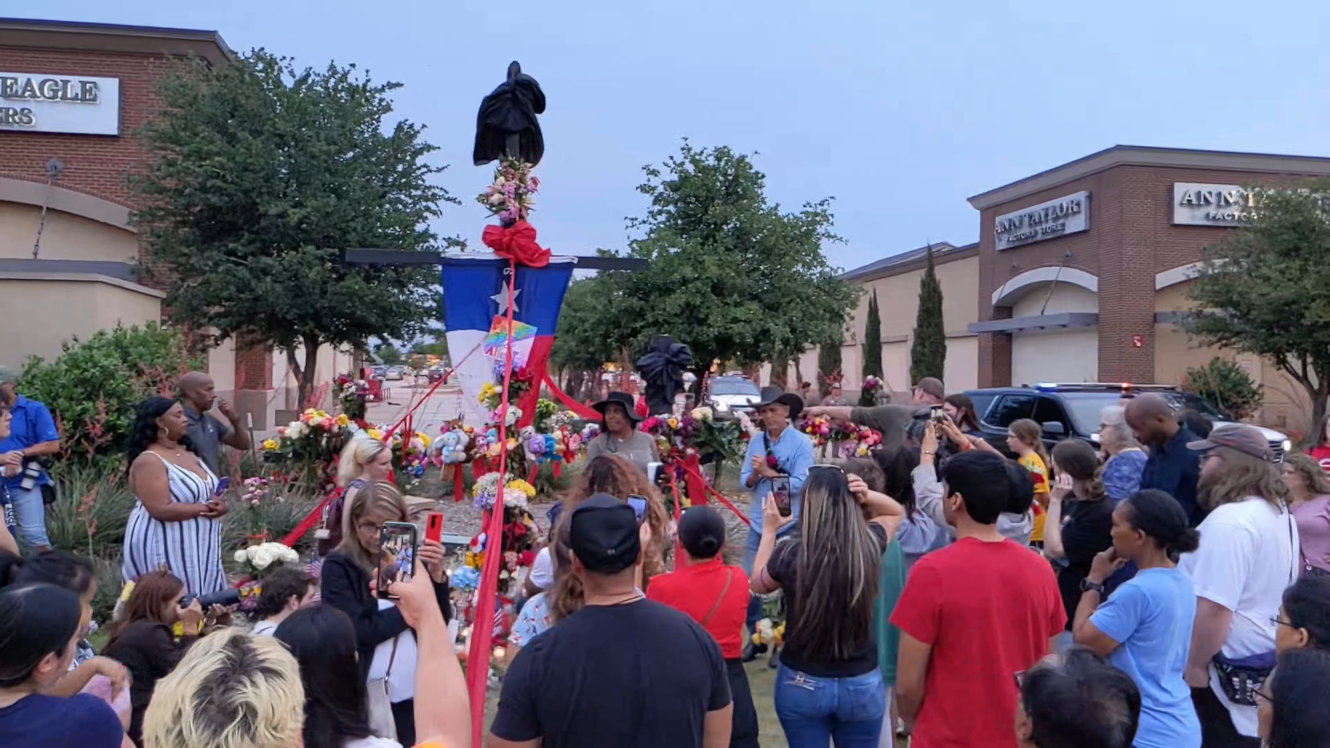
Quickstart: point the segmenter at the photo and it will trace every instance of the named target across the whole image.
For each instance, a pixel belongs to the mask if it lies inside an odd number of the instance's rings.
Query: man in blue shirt
[[[777,479],[788,478],[792,516],[797,520],[801,503],[801,491],[809,469],[815,464],[813,445],[808,436],[792,427],[791,422],[803,409],[803,401],[797,394],[783,392],[780,387],[766,387],[761,390],[761,400],[756,406],[763,432],[752,437],[744,461],[740,479],[743,486],[751,490],[752,496],[749,512],[750,530],[742,563],[745,572],[751,575],[754,562],[761,538],[763,503],[771,493]],[[762,617],[761,598],[751,597],[746,620],[751,633],[755,630]],[[744,658],[747,662],[766,650],[766,645],[754,646],[750,641],[744,652]],[[779,532],[784,535],[797,525],[792,522]]]
[[[0,444],[0,460],[10,465],[21,461],[22,469],[18,474],[4,479],[16,518],[21,541],[31,552],[50,549],[50,542],[46,533],[42,487],[50,483],[49,478],[36,462],[38,458],[56,455],[60,450],[60,437],[49,409],[45,405],[18,395],[15,389],[18,373],[7,367],[0,367],[0,403],[8,407],[12,415],[10,434]]]
[[[1144,394],[1132,399],[1126,409],[1125,419],[1139,441],[1151,449],[1143,471],[1139,490],[1154,489],[1161,490],[1173,496],[1187,515],[1191,527],[1196,527],[1205,516],[1197,501],[1200,469],[1200,453],[1188,448],[1187,444],[1202,440],[1187,428],[1179,424],[1171,406],[1164,398],[1151,394]]]

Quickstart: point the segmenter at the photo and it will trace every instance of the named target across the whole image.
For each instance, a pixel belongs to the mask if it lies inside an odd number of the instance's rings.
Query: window
[[[986,422],[990,426],[1003,429],[1009,427],[1011,423],[1019,419],[1031,417],[1037,398],[1033,395],[1020,394],[1004,396],[998,400],[989,413]]]
[[[1070,433],[1070,424],[1065,416],[1061,407],[1055,399],[1046,397],[1037,398],[1032,419],[1041,425],[1048,423],[1059,423],[1063,425],[1064,433]]]

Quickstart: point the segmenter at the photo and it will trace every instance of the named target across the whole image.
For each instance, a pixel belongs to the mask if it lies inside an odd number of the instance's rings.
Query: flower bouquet
[[[477,196],[476,201],[482,205],[505,226],[510,225],[519,220],[526,220],[534,205],[534,196],[538,191],[540,183],[539,178],[531,174],[532,165],[516,159],[506,159],[496,168],[493,183]]]
[[[875,376],[870,375],[865,378],[862,387],[859,400],[858,405],[862,407],[873,407],[878,405],[880,394],[883,387],[883,383],[881,379]]]
[[[304,412],[299,419],[277,429],[278,437],[264,441],[264,460],[269,463],[288,466],[301,477],[316,483],[325,490],[335,484],[336,465],[342,448],[353,431],[353,425],[346,414],[333,416],[321,410],[309,409]]]
[[[234,558],[235,563],[244,565],[247,572],[255,576],[261,576],[270,569],[282,564],[299,564],[299,554],[293,549],[281,543],[273,542],[265,542],[236,551]]]

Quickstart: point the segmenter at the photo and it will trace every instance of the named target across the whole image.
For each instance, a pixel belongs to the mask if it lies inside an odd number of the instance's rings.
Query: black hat
[[[569,544],[575,555],[588,571],[607,575],[617,573],[636,564],[641,548],[638,524],[634,510],[625,502],[607,494],[597,493],[575,508],[570,517]]]
[[[625,409],[628,419],[635,424],[643,420],[635,413],[635,403],[631,395],[623,392],[610,392],[604,400],[594,404],[592,408],[604,416],[607,406],[611,404],[616,404],[621,405]]]
[[[684,511],[678,525],[678,534],[681,543],[690,555],[696,558],[713,558],[724,546],[727,536],[725,521],[718,512],[707,506],[694,506]]]
[[[763,407],[775,403],[784,404],[790,409],[789,418],[792,420],[800,414],[804,406],[803,400],[799,395],[792,393],[786,393],[781,387],[775,386],[761,388],[760,401],[753,406],[755,410],[759,410]]]

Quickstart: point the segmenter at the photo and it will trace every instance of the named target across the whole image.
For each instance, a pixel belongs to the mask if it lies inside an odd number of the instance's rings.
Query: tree
[[[925,378],[932,377],[940,380],[944,379],[944,367],[946,352],[946,337],[943,322],[943,302],[940,284],[936,276],[932,246],[927,249],[927,266],[920,283],[918,311],[911,350],[911,383],[916,383]]]
[[[302,405],[313,391],[317,350],[324,345],[363,346],[370,337],[412,339],[438,309],[435,272],[426,268],[346,266],[339,259],[344,248],[379,247],[412,250],[438,249],[438,239],[428,226],[441,201],[458,202],[429,180],[445,168],[423,162],[435,148],[422,140],[422,127],[403,120],[388,126],[394,83],[375,83],[352,67],[297,70],[290,60],[259,50],[213,69],[197,61],[168,73],[160,85],[161,114],[141,131],[151,159],[147,172],[131,182],[143,207],[133,217],[145,240],[149,263],[165,268],[170,316],[196,330],[208,330],[213,344],[235,336],[245,345],[267,344],[284,350],[299,383]]]
[[[376,347],[374,352],[382,361],[385,366],[394,366],[402,363],[404,357],[400,350],[390,343],[383,343]]]
[[[680,153],[659,166],[644,166],[645,182],[637,189],[651,200],[645,216],[629,219],[629,228],[643,233],[630,242],[628,255],[650,261],[645,270],[602,273],[596,280],[604,279],[594,312],[578,322],[568,312],[577,301],[567,300],[559,335],[577,335],[598,358],[608,350],[626,349],[637,355],[654,335],[667,334],[692,348],[695,374],[702,378],[715,361],[732,361],[741,366],[792,355],[830,336],[843,325],[857,293],[840,279],[821,253],[822,243],[839,240],[830,230],[833,220],[828,199],[804,205],[799,212],[784,212],[764,196],[764,175],[755,169],[749,157],[727,148],[695,148],[685,140]],[[573,332],[584,325],[588,333]]]
[[[1205,249],[1203,265],[1187,293],[1200,309],[1184,318],[1183,327],[1201,343],[1259,355],[1266,358],[1303,388],[1312,405],[1312,422],[1308,431],[1313,437],[1325,427],[1327,394],[1330,390],[1330,262],[1330,220],[1325,207],[1330,204],[1330,182],[1318,181],[1301,190],[1259,190],[1259,209],[1253,213],[1248,226],[1234,230],[1219,244]]]
[[[876,290],[870,299],[867,315],[863,347],[864,352],[862,373],[865,378],[872,376],[882,379],[884,375],[882,360],[881,323]]]
[[[819,347],[818,356],[818,364],[817,383],[820,395],[825,398],[829,395],[832,381],[839,382],[842,375],[842,357],[843,335],[839,329],[833,338],[823,342]]]
[[[1213,403],[1228,420],[1241,421],[1253,414],[1260,407],[1262,400],[1262,387],[1256,384],[1246,370],[1236,362],[1214,357],[1205,367],[1189,368],[1182,386],[1184,391],[1198,395]]]

